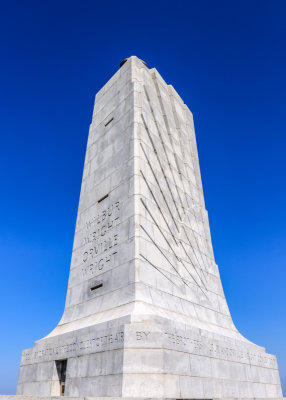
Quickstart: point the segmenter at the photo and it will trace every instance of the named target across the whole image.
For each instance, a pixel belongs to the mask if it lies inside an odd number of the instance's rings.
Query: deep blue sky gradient
[[[1,257],[0,308],[0,394],[15,393],[21,350],[32,346],[34,341],[48,334],[60,319],[64,306],[86,143],[95,94],[117,70],[121,60],[131,55],[144,59],[150,67],[156,67],[165,80],[173,85],[194,114],[201,169],[206,203],[209,214],[216,261],[219,265],[224,289],[235,324],[246,337],[277,355],[285,394],[286,384],[286,271],[285,220],[286,214],[285,163],[286,55],[286,1],[136,1],[73,1],[17,1],[1,2],[0,23],[0,160],[1,182],[0,211],[0,251]]]

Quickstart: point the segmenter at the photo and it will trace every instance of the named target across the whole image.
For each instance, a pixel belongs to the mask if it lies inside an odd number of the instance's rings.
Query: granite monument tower
[[[229,398],[282,398],[279,374],[275,356],[266,353],[265,349],[249,341],[240,334],[233,323],[224,294],[212,247],[207,211],[205,207],[192,114],[172,86],[166,84],[156,69],[149,69],[145,63],[133,56],[123,61],[119,70],[96,95],[93,115],[88,140],[76,226],[65,309],[61,321],[49,335],[35,342],[33,349],[23,350],[17,391],[18,395],[59,396],[128,397],[194,399]]]

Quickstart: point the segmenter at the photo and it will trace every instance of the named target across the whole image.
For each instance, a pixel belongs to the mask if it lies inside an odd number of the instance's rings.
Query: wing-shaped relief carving
[[[203,233],[202,220],[199,204],[196,204],[192,196],[192,182],[188,175],[188,165],[191,169],[187,154],[191,160],[190,146],[178,129],[172,134],[157,83],[154,78],[154,87],[152,91],[153,99],[156,92],[156,104],[152,104],[151,96],[148,92],[148,88],[144,87],[144,92],[149,108],[149,114],[147,118],[141,112],[141,117],[146,139],[140,143],[140,148],[148,169],[149,181],[141,168],[140,174],[148,192],[152,207],[148,205],[145,199],[141,197],[141,203],[148,216],[156,228],[161,240],[165,241],[165,245],[162,249],[155,236],[141,222],[140,226],[149,241],[157,250],[171,268],[172,274],[167,274],[161,266],[156,264],[156,259],[150,259],[147,254],[140,254],[142,258],[176,286],[176,282],[169,277],[173,274],[180,279],[182,283],[192,289],[196,286],[204,297],[205,301],[209,302],[208,273],[208,247]],[[159,123],[154,108],[158,109],[163,119],[163,126]],[[151,115],[152,129],[157,130],[155,135],[147,123]],[[176,119],[175,108],[170,106],[175,121]],[[175,144],[172,136],[179,138]]]

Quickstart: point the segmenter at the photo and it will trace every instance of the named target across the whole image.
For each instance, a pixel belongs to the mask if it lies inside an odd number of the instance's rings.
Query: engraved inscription
[[[95,275],[101,271],[108,266],[110,266],[114,265],[114,258],[117,253],[116,250],[115,252],[105,255],[91,263],[89,263],[85,266],[82,267],[82,272],[83,276],[90,275]]]
[[[192,338],[185,336],[169,332],[165,332],[165,336],[170,344],[184,347],[191,353],[211,357],[244,363],[248,363],[256,365],[259,365],[270,368],[275,368],[276,364],[274,356],[268,355],[264,353],[257,353],[247,352],[231,347],[225,347],[220,344],[212,342],[203,338]]]
[[[83,276],[93,276],[95,275],[104,269],[112,267],[115,262],[115,257],[117,253],[117,247],[119,238],[117,230],[117,227],[120,221],[120,204],[118,200],[86,222],[86,235],[84,238],[85,249],[82,256],[82,263],[83,261],[82,272]]]
[[[103,223],[108,221],[109,225],[109,227],[111,227],[112,221],[116,221],[119,217],[119,211],[120,209],[119,205],[120,205],[119,201],[117,201],[109,206],[108,208],[101,211],[98,215],[93,217],[89,220],[86,222],[86,226],[87,230],[90,230],[91,228],[95,228],[102,224]]]
[[[136,334],[136,339],[139,340],[147,340],[150,333],[151,332],[141,331],[137,331]]]
[[[163,332],[155,331],[135,331],[133,334],[133,339],[138,344],[137,347],[143,346],[149,348],[164,348],[177,351],[183,351],[191,354],[214,358],[264,367],[266,368],[277,369],[277,365],[275,356],[261,352],[253,352],[253,350],[242,350],[229,343],[222,344],[219,340],[211,340],[207,337],[190,335],[186,332],[181,331],[171,332],[167,331]]]
[[[72,343],[56,346],[47,346],[43,349],[35,350],[34,349],[23,351],[23,361],[28,362],[33,360],[44,359],[56,359],[63,356],[71,356],[74,354],[78,355],[84,353],[85,350],[94,351],[94,352],[99,351],[106,350],[111,346],[116,347],[116,345],[124,342],[124,331],[113,333],[101,336],[96,336],[83,340],[79,337]]]

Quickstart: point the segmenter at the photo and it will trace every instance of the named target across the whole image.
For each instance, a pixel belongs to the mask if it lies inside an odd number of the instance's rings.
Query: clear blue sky
[[[49,333],[60,319],[64,306],[85,149],[95,94],[117,70],[121,60],[131,55],[144,59],[150,67],[156,67],[166,81],[174,86],[194,114],[206,205],[209,213],[216,260],[219,265],[223,284],[234,322],[243,335],[277,355],[286,394],[286,274],[285,270],[286,252],[285,124],[286,94],[286,1],[136,1],[65,1],[17,1],[1,2],[0,25],[0,108],[0,169],[1,173],[0,222],[1,285],[0,290],[1,318],[0,341],[0,394],[15,393],[21,350],[32,346],[34,341]]]

